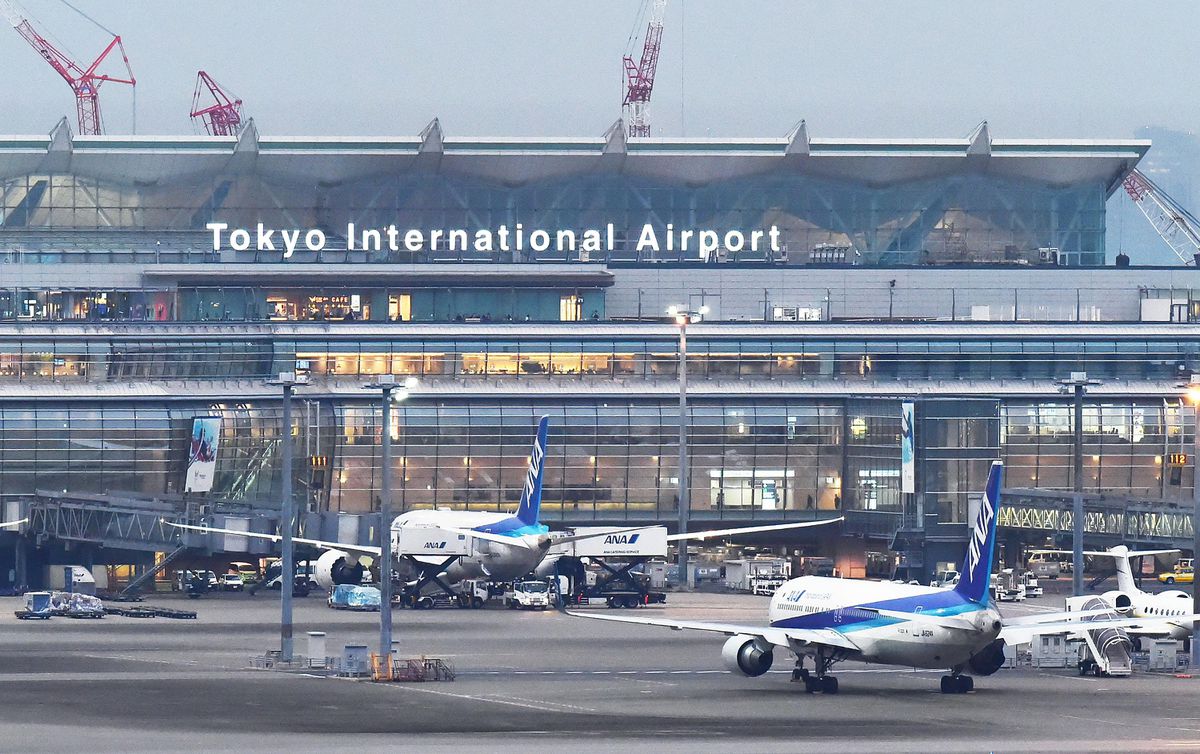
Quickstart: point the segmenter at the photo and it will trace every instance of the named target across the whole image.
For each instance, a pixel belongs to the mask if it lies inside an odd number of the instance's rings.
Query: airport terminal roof
[[[512,187],[584,174],[620,173],[655,180],[696,185],[763,174],[792,173],[878,186],[971,173],[981,173],[1057,186],[1102,182],[1110,193],[1151,147],[1147,140],[1100,140],[992,139],[986,123],[964,138],[906,139],[810,138],[803,122],[780,138],[652,138],[627,140],[620,120],[603,135],[591,138],[481,138],[444,136],[436,119],[419,135],[408,137],[261,137],[252,121],[239,137],[181,136],[73,136],[64,118],[48,135],[0,136],[0,179],[28,174],[67,173],[120,183],[156,184],[223,174],[256,173],[289,182],[335,185],[381,174],[436,172],[469,175]]]

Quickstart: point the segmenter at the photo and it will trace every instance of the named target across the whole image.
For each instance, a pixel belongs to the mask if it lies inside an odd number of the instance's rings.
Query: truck
[[[491,583],[482,579],[469,579],[458,583],[450,594],[432,585],[428,585],[419,593],[407,593],[399,592],[400,604],[418,609],[429,609],[447,607],[472,608],[476,609],[484,607],[496,591]]]
[[[505,605],[512,609],[533,609],[544,610],[551,606],[551,590],[549,581],[528,579],[513,582],[510,589],[506,590],[504,597]]]
[[[1007,568],[991,575],[991,586],[994,599],[999,602],[1006,601],[1020,602],[1026,599],[1026,587],[1022,577],[1011,568]]]
[[[669,577],[666,565],[655,565],[653,561],[665,558],[667,551],[667,532],[665,527],[651,526],[633,534],[626,534],[616,527],[575,527],[575,534],[589,534],[588,538],[552,547],[550,552],[556,575],[566,578],[566,584],[558,588],[565,604],[585,605],[602,600],[609,608],[629,608],[667,601],[665,592],[651,588],[651,571]],[[719,575],[720,567],[712,569]]]

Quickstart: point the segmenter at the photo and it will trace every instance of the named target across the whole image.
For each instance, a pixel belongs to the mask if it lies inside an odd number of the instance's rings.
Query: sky
[[[1197,0],[760,0],[669,0],[651,116],[655,136],[781,136],[804,118],[813,137],[963,137],[986,118],[995,138],[1125,138],[1147,124],[1192,133],[1200,119],[1200,76],[1195,43],[1200,14]],[[197,69],[204,69],[244,100],[261,133],[275,135],[412,135],[437,116],[448,136],[580,136],[601,134],[620,114],[622,60],[641,7],[641,0],[521,0],[404,2],[398,0],[274,1],[70,0],[74,6],[122,36],[137,78],[137,132],[144,134],[193,134],[188,114]],[[74,106],[70,89],[14,31],[0,27],[0,133],[45,133]],[[59,0],[18,0],[38,26],[79,54],[95,55],[107,41],[105,33]],[[109,83],[101,95],[108,133],[130,133],[132,100],[127,88]]]

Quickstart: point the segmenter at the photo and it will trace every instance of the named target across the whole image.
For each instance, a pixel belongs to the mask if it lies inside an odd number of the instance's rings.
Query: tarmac
[[[808,695],[790,681],[790,658],[778,653],[774,670],[757,679],[727,673],[719,659],[723,636],[590,621],[549,611],[469,610],[395,611],[395,635],[405,656],[443,657],[457,669],[455,682],[388,684],[322,677],[317,673],[250,670],[251,657],[279,646],[278,596],[233,594],[190,601],[165,595],[148,601],[197,610],[196,621],[108,616],[101,620],[17,621],[20,598],[0,599],[0,750],[29,752],[56,751],[372,751],[407,746],[422,750],[607,750],[647,745],[658,751],[696,750],[953,752],[958,751],[1200,751],[1200,680],[1140,672],[1129,678],[1079,677],[1074,670],[1005,669],[977,680],[974,693],[946,696],[939,693],[940,672],[845,663],[836,667],[841,693],[836,696]],[[306,653],[306,631],[326,631],[329,655],[350,643],[378,644],[377,614],[331,611],[318,596],[296,600],[296,653]],[[639,608],[637,614],[762,624],[768,599],[748,594],[671,594],[666,608]],[[1006,615],[1056,607],[1050,597],[1038,604],[1004,608]]]

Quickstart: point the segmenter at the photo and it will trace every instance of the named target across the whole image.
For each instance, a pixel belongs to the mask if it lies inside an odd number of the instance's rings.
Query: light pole
[[[1058,380],[1060,392],[1073,395],[1074,417],[1073,510],[1073,568],[1073,596],[1080,596],[1083,591],[1083,550],[1084,528],[1083,482],[1082,478],[1083,458],[1083,400],[1087,387],[1100,384],[1097,380],[1088,380],[1086,372],[1071,372],[1068,378]]]
[[[295,560],[293,539],[296,527],[296,512],[293,491],[293,452],[291,410],[291,402],[295,387],[307,383],[306,377],[293,372],[282,372],[277,379],[271,380],[266,384],[283,387],[281,427],[282,483],[282,496],[280,530],[281,538],[281,616],[280,657],[283,662],[291,662],[293,658],[293,593],[295,585]]]
[[[677,505],[679,534],[687,533],[690,514],[688,450],[687,363],[686,333],[688,324],[700,322],[709,309],[705,305],[694,311],[675,306],[668,308],[668,314],[673,317],[679,328],[678,365],[679,393],[679,415],[678,424],[679,436],[678,501]],[[677,557],[680,585],[689,588],[694,587],[694,576],[688,566],[687,539],[679,540]]]
[[[1193,482],[1193,550],[1193,575],[1200,564],[1200,374],[1192,374],[1188,383],[1181,385],[1185,390],[1185,399],[1194,407]],[[1200,624],[1194,623],[1192,628],[1191,651],[1191,668],[1200,668]],[[1193,614],[1200,613],[1200,586],[1193,577]]]
[[[379,658],[390,658],[392,642],[392,620],[391,607],[393,588],[392,578],[393,568],[393,559],[391,529],[391,502],[392,496],[391,473],[391,403],[405,400],[418,383],[415,377],[408,377],[403,384],[397,382],[394,375],[380,375],[376,382],[365,385],[370,389],[381,391],[381,464],[380,525],[380,647]]]

